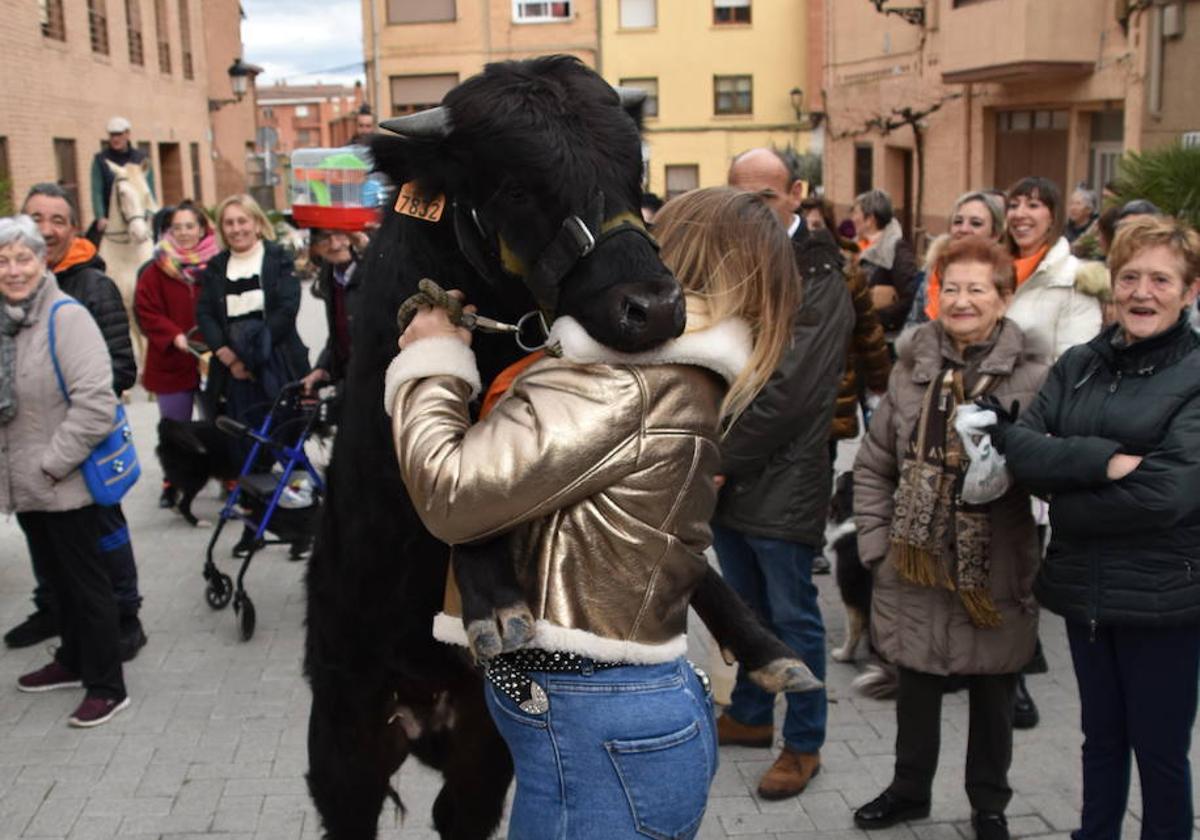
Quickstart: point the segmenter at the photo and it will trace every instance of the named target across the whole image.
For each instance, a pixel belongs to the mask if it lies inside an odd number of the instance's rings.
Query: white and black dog
[[[830,505],[830,522],[834,527],[829,536],[835,559],[835,578],[845,611],[845,635],[843,645],[833,649],[830,654],[835,661],[847,663],[855,661],[857,652],[866,636],[868,650],[872,650],[869,639],[870,618],[873,583],[872,572],[861,562],[857,544],[857,530],[854,517],[854,480],[852,472],[847,471],[837,477]],[[852,687],[864,695],[877,699],[889,699],[895,696],[897,685],[897,675],[894,667],[875,657],[852,682]]]

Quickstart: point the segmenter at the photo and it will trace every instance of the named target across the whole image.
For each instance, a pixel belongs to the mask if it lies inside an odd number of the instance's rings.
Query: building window
[[[199,143],[194,142],[189,144],[189,153],[192,177],[192,192],[191,196],[192,200],[198,204],[203,205],[201,162],[200,147]]]
[[[53,138],[53,145],[56,168],[56,181],[67,193],[75,207],[79,209],[79,185],[75,141],[71,139]]]
[[[142,28],[142,23],[140,15],[140,0],[125,0],[125,6],[127,37],[130,63],[135,65],[144,66],[144,46]]]
[[[395,76],[389,78],[391,97],[391,114],[397,116],[412,113],[437,106],[448,91],[458,84],[458,74],[432,74],[430,75]]]
[[[105,0],[87,0],[90,42],[92,51],[99,54],[109,55],[109,43]]]
[[[699,166],[695,164],[686,164],[684,165],[666,165],[665,170],[665,180],[666,196],[667,200],[684,193],[699,187]]]
[[[568,20],[572,17],[572,2],[565,0],[558,2],[546,2],[542,0],[513,0],[513,22],[527,23],[532,22],[550,22]]]
[[[64,13],[62,0],[39,0],[39,6],[41,30],[44,37],[62,41],[66,40]]]
[[[14,210],[12,202],[12,181],[8,155],[7,137],[0,137],[0,215],[9,216],[13,214]]]
[[[298,118],[307,118],[310,112],[308,105],[297,105],[294,109],[294,116]]]
[[[309,128],[301,129],[296,132],[296,147],[314,147],[319,145],[319,134],[318,130]]]
[[[869,145],[856,145],[854,151],[854,192],[856,196],[873,189],[873,147]]]
[[[751,0],[713,0],[713,21],[714,25],[733,24],[751,24]]]
[[[190,28],[190,12],[188,0],[179,0],[178,6],[181,44],[181,64],[183,77],[188,80],[194,79],[194,70]]]
[[[642,116],[646,118],[659,116],[658,95],[658,79],[653,77],[643,77],[641,78],[622,78],[619,83],[621,86],[640,89],[646,91],[646,97],[642,106]]]
[[[168,32],[167,7],[166,0],[154,0],[156,15],[156,34],[159,72],[170,75],[171,69],[170,48]]]
[[[456,0],[387,0],[387,21],[389,25],[394,25],[418,23],[456,21]]]
[[[742,76],[714,76],[714,113],[719,115],[728,114],[751,114],[753,102],[752,89],[752,77],[748,75]]]
[[[650,28],[656,27],[657,23],[656,6],[656,0],[620,0],[619,13],[619,27],[625,29]]]

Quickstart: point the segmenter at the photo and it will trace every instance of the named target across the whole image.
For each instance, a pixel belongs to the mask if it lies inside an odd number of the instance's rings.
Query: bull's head
[[[645,230],[640,215],[641,146],[636,122],[624,108],[629,102],[577,59],[561,55],[526,61],[494,64],[448,93],[441,107],[382,123],[401,138],[381,136],[371,142],[378,168],[427,200],[444,197],[445,216],[435,224],[452,225],[463,258],[503,295],[519,282],[549,319],[570,314],[598,341],[622,352],[646,350],[682,333],[685,309],[679,284],[659,259],[656,243]]]

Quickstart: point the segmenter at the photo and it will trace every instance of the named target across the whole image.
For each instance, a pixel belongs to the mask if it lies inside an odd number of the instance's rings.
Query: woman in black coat
[[[257,203],[249,195],[235,195],[222,202],[217,211],[217,225],[224,250],[210,261],[201,280],[201,293],[197,304],[196,323],[213,354],[205,390],[205,401],[208,415],[225,414],[256,425],[262,410],[276,397],[283,384],[302,378],[309,370],[308,352],[295,327],[300,304],[300,289],[290,258],[273,240],[273,227]]]
[[[1131,752],[1137,758],[1143,793],[1142,838],[1191,838],[1194,826],[1188,753],[1200,675],[1200,489],[1200,341],[1185,319],[1200,284],[1200,235],[1172,220],[1151,217],[1126,223],[1119,230],[1109,256],[1117,321],[1088,344],[1073,347],[1060,358],[1034,403],[1015,423],[995,430],[1015,479],[1034,492],[1050,498],[1051,542],[1034,589],[1042,604],[1065,618],[1082,705],[1084,791],[1082,825],[1074,840],[1119,838],[1128,796]]]

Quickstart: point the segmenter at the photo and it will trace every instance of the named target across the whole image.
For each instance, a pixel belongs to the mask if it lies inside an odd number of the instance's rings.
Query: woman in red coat
[[[219,250],[211,224],[202,210],[189,200],[184,200],[171,214],[169,228],[156,247],[153,260],[142,270],[137,282],[134,306],[137,321],[149,341],[143,374],[143,387],[156,395],[161,417],[181,421],[190,421],[199,380],[196,360],[189,350],[186,336],[195,325],[196,302],[200,292],[198,280],[207,263]],[[173,490],[165,483],[161,506],[168,507],[173,503]]]

